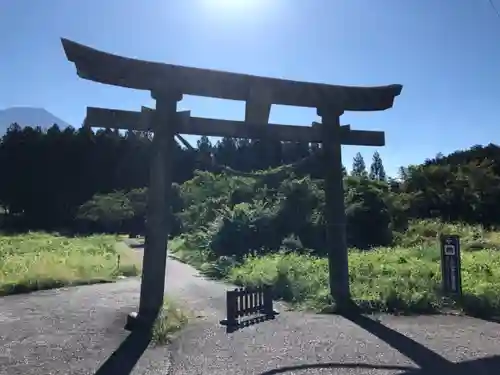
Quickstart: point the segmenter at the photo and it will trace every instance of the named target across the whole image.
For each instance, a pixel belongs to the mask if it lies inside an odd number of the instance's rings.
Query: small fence
[[[231,291],[227,291],[226,303],[227,313],[227,319],[219,322],[227,327],[227,332],[232,332],[239,328],[243,327],[263,321],[274,319],[279,313],[273,310],[272,289],[269,285],[257,288],[237,288]],[[241,318],[250,317],[249,319],[242,321]]]

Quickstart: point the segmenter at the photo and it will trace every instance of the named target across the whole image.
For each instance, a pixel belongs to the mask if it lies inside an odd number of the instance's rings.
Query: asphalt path
[[[390,316],[344,318],[333,315],[320,315],[287,311],[283,305],[277,305],[280,315],[274,320],[257,324],[229,334],[219,324],[225,313],[225,292],[230,286],[201,277],[192,267],[169,258],[167,265],[166,291],[194,315],[187,328],[168,347],[154,347],[143,337],[129,333],[123,329],[127,312],[137,309],[139,293],[139,279],[128,279],[115,283],[62,289],[0,298],[0,375],[37,374],[177,374],[262,374],[439,374],[446,370],[453,374],[500,374],[500,325],[467,317],[445,316],[394,317]]]
[[[0,375],[94,374],[128,336],[128,332],[123,329],[127,313],[137,308],[140,282],[136,279],[129,279],[110,284],[103,284],[46,291],[0,298]],[[133,374],[164,374],[170,363],[170,353],[168,348],[151,348],[145,351],[136,366]]]
[[[281,305],[277,306],[281,313],[275,320],[257,324],[228,335],[218,323],[225,313],[224,294],[227,287],[222,284],[201,278],[190,266],[169,260],[168,270],[173,280],[169,285],[170,291],[182,291],[183,302],[204,317],[193,322],[171,345],[172,355],[170,374],[204,374],[211,375],[234,374],[399,374],[438,374],[443,375],[443,371],[453,371],[449,374],[500,374],[500,325],[468,317],[452,316],[432,316],[398,317],[386,315],[347,318],[335,315],[321,315],[288,311]]]

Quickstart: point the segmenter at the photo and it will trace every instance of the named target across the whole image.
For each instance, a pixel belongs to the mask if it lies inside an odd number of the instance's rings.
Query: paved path
[[[354,322],[339,316],[289,312],[281,305],[277,305],[281,313],[276,320],[258,324],[228,335],[218,321],[225,317],[225,297],[226,285],[203,278],[192,267],[169,259],[167,267],[167,292],[181,300],[203,318],[192,321],[184,333],[171,345],[172,359],[170,374],[202,374],[206,375],[249,374],[395,374],[399,373],[418,374],[440,374],[447,369],[455,374],[500,374],[500,325],[467,317],[439,316],[408,317],[380,316],[375,318],[357,317]]]
[[[26,295],[7,296],[0,299],[0,375],[7,375],[93,374],[120,345],[129,333],[123,329],[127,313],[134,310],[138,304],[139,280],[133,279],[110,284],[104,284],[39,292]],[[164,374],[170,364],[170,353],[167,348],[151,348],[146,351],[132,374]]]
[[[201,318],[193,319],[184,333],[167,348],[149,348],[142,354],[147,344],[123,330],[126,313],[135,309],[138,303],[139,282],[135,278],[113,284],[88,286],[0,298],[0,375],[41,374],[94,374],[99,367],[98,375],[125,374],[129,372],[109,368],[112,361],[105,361],[110,356],[122,365],[134,364],[133,357],[142,355],[132,374],[207,374],[262,374],[441,374],[446,370],[453,374],[500,374],[500,325],[464,317],[399,317],[381,316],[378,320],[361,317],[355,322],[336,316],[324,316],[283,311],[276,320],[259,324],[228,335],[218,323],[224,315],[226,285],[201,278],[193,268],[169,258],[167,269],[167,293],[180,299]]]
[[[168,266],[170,291],[183,291],[185,303],[206,317],[192,323],[180,337],[171,345],[172,353],[171,374],[203,374],[207,375],[248,374],[409,374],[440,374],[444,371],[454,371],[449,374],[500,374],[500,325],[466,317],[446,316],[401,317],[387,316],[354,318],[354,322],[342,317],[282,311],[276,320],[258,324],[229,335],[217,323],[224,315],[224,285],[200,278],[190,266],[171,261]]]

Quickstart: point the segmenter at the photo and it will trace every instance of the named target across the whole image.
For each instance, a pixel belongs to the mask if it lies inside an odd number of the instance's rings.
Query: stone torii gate
[[[156,317],[163,302],[168,237],[170,225],[168,212],[172,206],[165,193],[172,183],[172,156],[175,134],[186,134],[242,138],[265,138],[286,141],[321,143],[324,151],[324,161],[327,165],[325,176],[325,188],[327,235],[331,294],[339,306],[350,303],[350,294],[341,154],[341,145],[385,146],[385,132],[352,130],[349,125],[340,126],[340,116],[346,111],[379,111],[392,108],[395,97],[401,93],[402,85],[392,85],[376,87],[354,87],[301,82],[158,63],[128,58],[106,53],[66,39],[61,40],[68,60],[74,63],[79,77],[96,82],[129,88],[150,91],[156,102],[156,110],[128,111],[87,107],[86,126],[113,128],[154,132],[150,170],[147,217],[147,224],[139,308],[136,324],[150,326]],[[177,113],[177,104],[182,98],[182,94],[246,101],[245,121],[236,121],[191,117],[189,111]],[[316,108],[323,121],[310,127],[268,124],[271,104],[287,105]]]

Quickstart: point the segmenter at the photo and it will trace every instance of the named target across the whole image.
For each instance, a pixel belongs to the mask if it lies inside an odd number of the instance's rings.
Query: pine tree
[[[214,163],[213,153],[214,149],[208,137],[202,136],[197,142],[197,146],[199,155],[198,160],[198,168],[201,168],[203,170],[213,167]]]
[[[213,151],[213,147],[211,143],[211,142],[207,136],[202,136],[197,142],[197,147],[200,153],[210,153]]]
[[[367,175],[366,166],[363,156],[358,152],[353,159],[353,162],[351,175],[353,176],[360,177],[364,177]]]
[[[372,163],[370,167],[370,176],[369,174],[370,179],[381,181],[386,181],[386,175],[385,170],[380,155],[377,150],[373,156]]]
[[[401,166],[398,170],[398,177],[401,181],[405,182],[407,181],[409,176],[408,173],[408,168]]]

